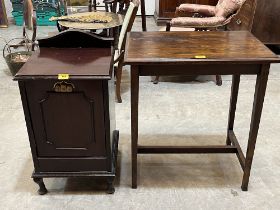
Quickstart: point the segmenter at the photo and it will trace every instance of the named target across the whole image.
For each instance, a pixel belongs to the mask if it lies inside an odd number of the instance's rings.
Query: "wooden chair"
[[[116,50],[115,48],[114,57],[114,66],[116,77],[116,92],[117,100],[120,104],[122,102],[120,90],[121,83],[122,71],[124,57],[125,41],[127,33],[128,32],[130,32],[134,22],[139,5],[139,0],[133,0],[130,4],[127,10],[122,27],[119,36],[118,44]]]
[[[37,26],[36,13],[33,7],[32,1],[30,0],[24,0],[23,5],[23,35],[24,41],[28,48],[29,46],[33,52],[34,52],[36,43],[35,44],[37,32]],[[30,35],[29,31],[31,31],[31,35]]]
[[[228,30],[227,26],[231,23],[232,20],[236,20],[236,16],[238,15],[240,11],[244,11],[244,7],[250,6],[254,8],[256,4],[256,0],[219,0],[216,6],[205,5],[193,4],[182,4],[176,8],[175,14],[175,18],[174,18],[166,24],[166,31],[171,31],[173,27],[177,32],[181,28],[195,28],[196,31],[219,30]],[[246,15],[250,15],[251,24],[248,24],[247,27],[242,28],[250,31],[252,27],[252,22],[254,14],[255,13],[248,14]],[[216,83],[218,86],[222,85],[222,80],[220,75],[216,75]],[[152,82],[157,85],[160,76],[156,76],[155,80]]]

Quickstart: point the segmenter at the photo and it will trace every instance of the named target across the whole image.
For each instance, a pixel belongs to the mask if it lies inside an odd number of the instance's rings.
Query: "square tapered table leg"
[[[137,188],[137,162],[138,132],[138,111],[139,91],[139,71],[138,66],[131,66],[131,133],[132,139],[131,137],[132,165],[132,188]]]
[[[266,89],[269,71],[270,66],[269,64],[265,64],[263,65],[262,65],[260,73],[257,75],[257,79],[255,89],[255,93],[254,97],[253,108],[250,127],[248,143],[246,155],[244,172],[243,176],[242,185],[241,187],[243,191],[247,191],[248,190],[248,186],[251,168],[252,163],[254,154],[255,146],[257,138],[262,111],[263,105]]]

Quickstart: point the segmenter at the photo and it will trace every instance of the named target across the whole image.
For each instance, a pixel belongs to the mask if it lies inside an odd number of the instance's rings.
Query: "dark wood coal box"
[[[115,128],[115,115],[114,104],[115,96],[112,63],[112,42],[88,33],[76,31],[67,31],[51,38],[39,40],[40,49],[35,52],[14,78],[18,81],[23,107],[34,165],[33,179],[39,186],[38,194],[48,193],[42,178],[59,177],[102,177],[107,179],[108,193],[115,193],[113,184],[116,173],[116,169],[118,146],[118,132]]]

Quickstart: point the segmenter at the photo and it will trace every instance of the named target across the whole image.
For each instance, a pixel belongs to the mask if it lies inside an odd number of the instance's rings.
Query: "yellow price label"
[[[200,59],[205,59],[207,57],[204,55],[197,55],[193,58]]]
[[[61,80],[68,80],[70,77],[70,75],[68,74],[58,74],[58,79]]]

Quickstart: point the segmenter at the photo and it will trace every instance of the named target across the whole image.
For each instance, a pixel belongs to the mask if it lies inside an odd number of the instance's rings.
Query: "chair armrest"
[[[197,28],[210,28],[223,26],[228,23],[227,19],[223,17],[213,17],[201,18],[183,17],[176,17],[178,18],[173,18],[170,23],[173,28],[173,26],[178,27]]]
[[[215,16],[216,11],[216,7],[214,6],[207,5],[191,4],[182,4],[177,8],[176,9],[176,14],[185,13],[198,13],[205,16]]]

